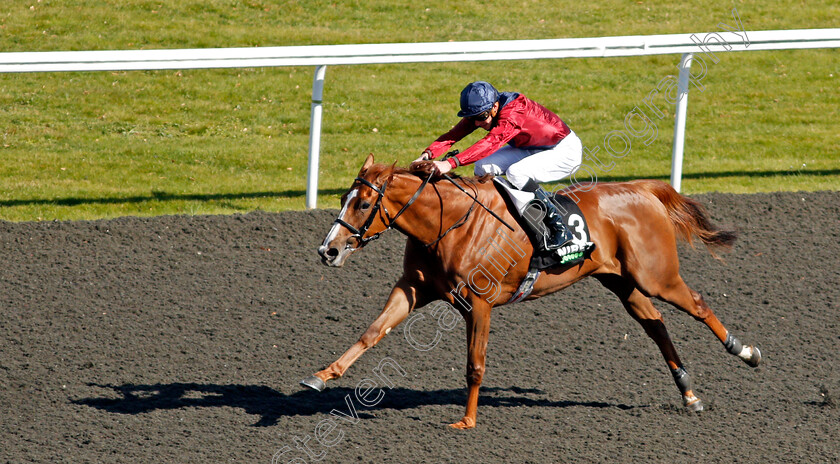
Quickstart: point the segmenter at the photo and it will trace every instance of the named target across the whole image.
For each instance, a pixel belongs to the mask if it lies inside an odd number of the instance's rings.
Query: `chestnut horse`
[[[489,177],[479,178],[433,179],[407,170],[374,163],[373,156],[369,154],[349,191],[342,198],[342,210],[318,251],[327,266],[342,266],[350,254],[393,227],[408,237],[404,258],[404,271],[391,292],[383,310],[357,342],[329,366],[300,383],[321,392],[326,381],[340,377],[367,350],[372,347],[417,308],[442,298],[460,311],[466,322],[468,353],[466,373],[468,396],[464,418],[450,426],[463,429],[475,427],[479,389],[483,377],[492,306],[504,304],[516,293],[529,268],[529,260],[534,248]],[[564,192],[577,197],[597,249],[582,263],[541,273],[527,299],[539,298],[569,286],[590,275],[619,297],[623,305],[659,348],[682,395],[683,405],[694,411],[702,410],[702,404],[692,391],[689,377],[667,332],[660,312],[650,303],[651,296],[670,303],[705,324],[729,352],[755,368],[762,358],[757,347],[743,345],[726,329],[697,292],[689,288],[680,276],[676,243],[678,237],[690,242],[694,236],[708,246],[727,248],[735,241],[735,233],[714,229],[700,204],[679,194],[667,184],[656,179],[617,183],[599,183],[587,191],[578,189]],[[513,232],[504,227],[499,219],[513,226]],[[495,217],[477,203],[495,212]],[[469,194],[453,184],[459,183]]]

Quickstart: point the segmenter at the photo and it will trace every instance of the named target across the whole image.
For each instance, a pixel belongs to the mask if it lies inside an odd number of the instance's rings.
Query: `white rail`
[[[0,73],[83,71],[109,71],[296,66],[315,66],[311,116],[309,163],[306,203],[307,208],[315,208],[317,196],[319,148],[325,66],[338,65],[426,62],[445,62],[635,56],[683,53],[680,69],[679,99],[676,104],[675,134],[672,155],[672,185],[679,190],[680,186],[689,73],[693,54],[738,51],[825,48],[840,48],[840,28],[828,29],[777,30],[767,31],[724,30],[712,32],[660,35],[504,41],[415,43],[235,48],[148,50],[15,52],[0,53]],[[702,39],[716,35],[725,39],[702,44]]]

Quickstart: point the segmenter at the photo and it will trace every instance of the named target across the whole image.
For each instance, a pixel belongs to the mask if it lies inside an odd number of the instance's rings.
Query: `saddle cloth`
[[[510,189],[514,188],[505,178],[495,177],[494,183],[505,199],[508,207],[530,239],[534,250],[530,262],[530,269],[538,271],[563,266],[578,264],[584,258],[583,253],[579,251],[586,242],[590,241],[590,231],[584,215],[576,203],[571,199],[561,194],[554,194],[554,202],[561,214],[564,223],[573,236],[573,240],[571,244],[558,250],[548,250],[543,248],[542,239],[533,232],[531,226],[524,221],[529,220],[522,216],[526,214],[533,218],[542,218],[545,213],[540,206],[531,203],[521,215],[516,207]],[[547,226],[540,220],[530,222],[539,226],[541,234],[547,233]],[[523,192],[517,190],[517,194]]]

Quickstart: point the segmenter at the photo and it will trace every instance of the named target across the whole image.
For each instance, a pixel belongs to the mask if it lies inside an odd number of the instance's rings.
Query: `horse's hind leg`
[[[665,326],[661,314],[653,305],[650,300],[637,289],[634,284],[627,280],[618,276],[596,276],[600,282],[618,296],[627,311],[643,328],[648,336],[657,344],[680,391],[684,405],[693,411],[703,411],[703,403],[696,396],[691,388],[690,378],[678,355]]]
[[[657,293],[653,295],[677,307],[707,325],[724,346],[730,354],[737,356],[752,367],[758,366],[762,358],[761,353],[757,347],[744,345],[733,335],[727,330],[706,303],[699,293],[689,288],[678,274],[671,285],[659,289]]]
[[[699,294],[687,286],[680,275],[676,246],[664,246],[670,242],[675,243],[673,236],[663,235],[660,230],[659,236],[653,236],[650,240],[633,244],[638,264],[627,269],[637,287],[644,295],[665,301],[684,311],[708,326],[715,335],[724,345],[728,352],[739,357],[753,368],[761,362],[761,353],[756,346],[745,346],[725,328]],[[649,232],[655,235],[655,230]]]

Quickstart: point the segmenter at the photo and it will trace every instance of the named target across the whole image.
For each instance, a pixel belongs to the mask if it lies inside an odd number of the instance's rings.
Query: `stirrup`
[[[543,236],[544,246],[546,250],[556,250],[572,243],[574,238],[570,232],[559,219],[553,220],[550,218],[546,218],[546,225],[548,229],[548,234]]]
[[[544,223],[547,229],[547,235],[544,235],[544,245],[547,250],[555,250],[570,244],[574,240],[574,236],[565,224],[556,209],[552,209],[546,212],[544,219]],[[548,208],[552,207],[547,205]]]

